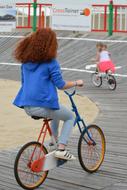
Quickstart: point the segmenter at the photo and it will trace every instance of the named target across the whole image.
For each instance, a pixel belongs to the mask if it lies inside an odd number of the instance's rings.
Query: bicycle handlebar
[[[74,91],[71,93],[70,93],[66,91],[64,91],[65,93],[66,94],[70,97],[72,97],[74,94],[75,96],[76,90],[75,88]]]

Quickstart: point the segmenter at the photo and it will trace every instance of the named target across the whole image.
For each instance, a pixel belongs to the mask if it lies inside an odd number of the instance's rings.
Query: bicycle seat
[[[31,118],[37,120],[41,119],[45,119],[47,118],[35,116],[31,116]]]
[[[32,116],[31,117],[32,119],[37,120],[42,119],[46,120],[51,121],[52,119],[44,117]]]

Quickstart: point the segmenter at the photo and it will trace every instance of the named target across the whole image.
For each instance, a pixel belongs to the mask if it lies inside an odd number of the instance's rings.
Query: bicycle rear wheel
[[[31,167],[33,162],[37,160],[39,155],[39,153],[41,158],[42,157],[43,157],[48,153],[45,147],[43,146],[41,150],[41,155],[40,152],[40,150],[41,144],[37,142],[30,142],[26,144],[20,149],[20,150],[17,155],[16,158],[14,165],[14,174],[17,181],[20,186],[25,189],[30,190],[34,189],[40,186],[45,180],[48,174],[48,171],[43,172],[43,171],[38,172],[32,171]],[[33,154],[32,159],[31,161],[31,155]],[[34,152],[34,154],[32,153]]]
[[[115,77],[111,75],[109,75],[108,78],[108,83],[109,89],[114,90],[116,89],[116,85],[117,86]]]
[[[99,73],[93,73],[91,76],[92,82],[96,87],[100,87],[102,84],[102,77],[97,74]]]
[[[84,170],[90,173],[96,172],[98,170],[102,163],[104,159],[105,152],[106,146],[105,139],[104,135],[102,131],[98,126],[94,125],[91,125],[87,127],[87,131],[86,128],[82,133],[79,139],[78,148],[78,155],[80,164]]]

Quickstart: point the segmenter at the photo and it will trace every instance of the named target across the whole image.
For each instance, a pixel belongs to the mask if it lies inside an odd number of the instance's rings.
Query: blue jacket
[[[58,63],[54,58],[51,62],[46,62],[41,64],[39,63],[34,63],[30,62],[22,64],[21,69],[22,86],[21,87],[13,103],[15,105],[21,108],[25,106],[42,107],[53,109],[59,109],[58,97],[56,88],[61,89],[65,86],[65,82],[62,77],[60,67]]]

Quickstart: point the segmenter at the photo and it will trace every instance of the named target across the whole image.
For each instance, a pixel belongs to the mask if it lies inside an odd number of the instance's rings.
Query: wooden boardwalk
[[[90,74],[86,73],[82,73],[66,71],[63,73],[66,79],[70,79],[81,78],[85,81],[85,86],[77,92],[81,95],[87,95],[91,99],[98,105],[100,109],[100,113],[95,123],[101,127],[105,133],[107,145],[107,149],[104,162],[99,171],[93,174],[89,174],[82,170],[79,164],[78,160],[73,162],[69,162],[63,166],[55,169],[50,172],[45,182],[39,189],[50,190],[78,190],[127,190],[127,78],[117,78],[117,89],[113,91],[108,90],[106,84],[99,88],[95,88],[92,84],[90,78]],[[65,41],[61,40],[59,43],[59,59],[62,64],[62,67],[77,68],[84,69],[86,64],[88,64],[90,59],[95,53],[95,43],[89,42]],[[22,190],[17,184],[14,177],[13,170],[14,161],[18,148],[13,150],[3,151],[0,152],[0,190]],[[127,68],[126,59],[127,61],[127,53],[126,55],[127,44],[114,44],[109,44],[112,55],[117,65],[122,65],[122,69],[118,71],[121,73],[126,74]],[[8,66],[0,66],[0,78],[6,78],[10,79],[19,80],[19,68],[17,67],[12,68]],[[77,144],[79,136],[78,132],[73,135],[69,143],[70,148],[73,148],[72,152],[77,156]],[[102,35],[100,38],[104,38]],[[125,39],[127,37],[122,37]]]

